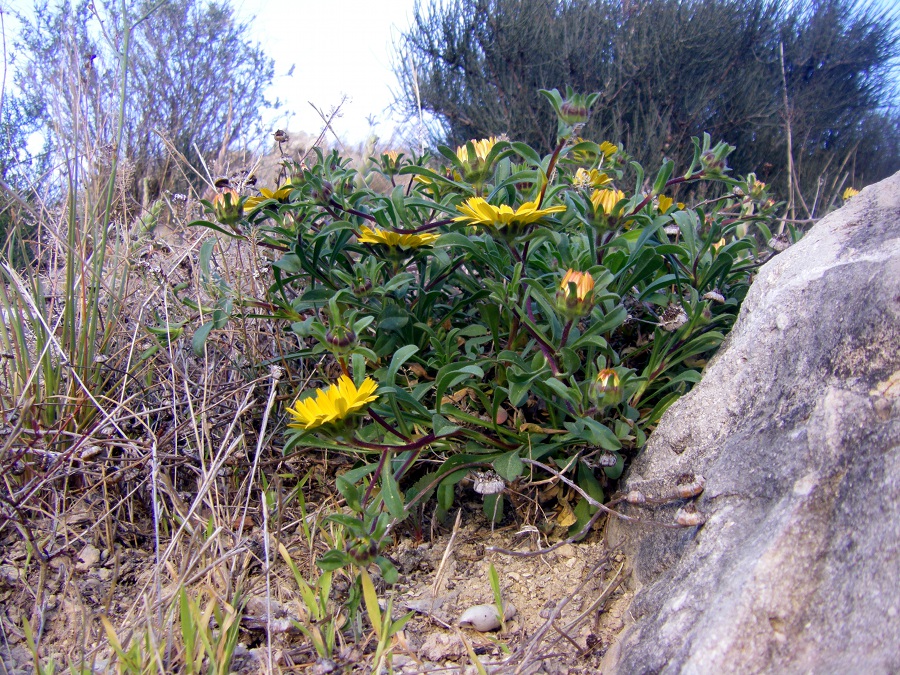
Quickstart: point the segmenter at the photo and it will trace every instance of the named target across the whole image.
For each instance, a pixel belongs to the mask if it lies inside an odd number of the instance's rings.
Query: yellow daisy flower
[[[600,172],[596,169],[592,169],[588,171],[582,168],[578,168],[573,179],[573,186],[580,189],[586,189],[591,187],[598,188],[610,183],[612,179],[605,173]]]
[[[353,413],[363,409],[369,403],[377,399],[377,382],[367,377],[358,390],[350,378],[345,375],[340,377],[337,383],[325,389],[319,389],[314,396],[295,402],[287,411],[295,421],[287,425],[291,428],[309,430],[344,418]]]
[[[239,195],[234,189],[229,188],[217,194],[213,200],[213,207],[217,220],[222,223],[230,225],[238,221],[242,214],[245,204],[241,203]]]
[[[618,151],[618,147],[608,141],[604,141],[604,142],[600,144],[599,148],[606,158],[610,157]]]
[[[374,245],[384,245],[390,247],[399,247],[404,250],[422,247],[432,245],[440,236],[433,233],[401,234],[379,228],[370,228],[366,226],[361,226],[361,234],[358,239],[360,243],[366,243]]]
[[[273,191],[266,188],[260,188],[260,196],[248,197],[244,203],[245,210],[251,210],[264,201],[268,199],[274,199],[280,202],[285,202],[289,196],[293,189],[293,185],[287,184],[277,190]]]
[[[850,199],[859,193],[859,191],[852,187],[847,187],[842,195],[843,200],[846,201]]]
[[[571,295],[570,284],[574,284],[576,292],[575,296],[577,300],[584,301],[590,291],[592,291],[595,285],[593,277],[589,274],[578,271],[572,269],[568,269],[560,284],[560,289],[567,300]]]
[[[548,215],[566,210],[564,206],[560,205],[539,209],[537,205],[537,201],[525,202],[514,211],[510,206],[504,204],[499,207],[493,206],[481,197],[472,197],[456,208],[465,215],[453,219],[457,222],[465,222],[498,228],[529,225]]]
[[[595,284],[593,277],[587,273],[569,268],[563,278],[556,295],[557,307],[564,315],[571,319],[587,315],[593,305],[593,291]]]
[[[487,139],[473,140],[471,142],[474,147],[476,157],[469,157],[467,144],[457,147],[456,154],[460,161],[474,163],[478,161],[484,162],[491,150],[498,141],[494,136]]]
[[[599,214],[610,214],[617,203],[625,198],[625,194],[620,190],[612,189],[606,189],[602,190],[595,190],[592,194],[590,198],[595,210]]]
[[[669,208],[673,205],[674,201],[672,198],[665,195],[660,195],[658,198],[658,209],[661,214],[663,214],[667,212]]]

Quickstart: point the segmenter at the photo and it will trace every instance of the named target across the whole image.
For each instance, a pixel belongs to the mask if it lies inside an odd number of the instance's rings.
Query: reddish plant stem
[[[605,254],[606,248],[614,237],[618,229],[614,229],[601,239],[600,235],[598,233],[598,249],[597,253],[598,259],[598,264],[602,264]]]
[[[567,342],[570,331],[574,321],[570,319],[566,324],[563,331],[560,342],[560,350],[564,347]]]
[[[702,171],[687,177],[682,176],[671,179],[666,182],[665,187],[669,187],[678,184],[703,178],[704,174]],[[653,196],[652,192],[645,196],[645,197],[624,219],[632,217],[642,210],[651,200]]]
[[[439,275],[427,284],[425,288],[426,292],[431,290],[435,285],[448,277],[460,267],[466,260],[462,259],[453,264],[449,269]]]
[[[453,223],[454,219],[449,218],[438,220],[427,223],[415,228],[409,229],[391,227],[385,228],[391,231],[400,234],[413,234],[436,229],[439,227]],[[329,203],[332,207],[374,223],[377,223],[376,218],[370,214],[365,213],[352,208],[343,206],[332,198]],[[329,210],[333,217],[339,217],[334,212]]]
[[[370,497],[375,484],[377,483],[385,464],[390,451],[390,450],[384,449],[381,453],[378,465],[377,466],[368,485],[360,504],[363,511]]]
[[[545,183],[544,182],[536,205],[538,209],[541,207],[548,186],[560,154],[564,147],[567,139],[563,138],[559,140],[548,164]]]
[[[369,409],[368,413],[371,418],[390,433],[399,438],[406,443],[410,443],[410,439],[399,432],[389,425],[381,416],[374,412],[374,410]]]
[[[366,220],[372,222],[377,222],[374,216],[365,213],[349,207],[345,207],[332,198],[328,201],[331,206]],[[336,214],[332,214],[336,217]]]
[[[560,371],[554,349],[542,337],[535,332],[527,322],[522,322],[525,328],[537,343],[541,351],[547,360],[552,372],[555,377]],[[533,323],[534,321],[533,315],[531,311],[530,298],[526,302],[526,312]]]

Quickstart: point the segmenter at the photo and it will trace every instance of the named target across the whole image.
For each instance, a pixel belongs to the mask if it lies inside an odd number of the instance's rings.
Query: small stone
[[[563,559],[571,559],[575,557],[576,553],[575,547],[570,544],[565,544],[555,551],[558,556]]]
[[[332,659],[323,658],[318,660],[311,670],[314,675],[327,675],[338,670],[337,664]]]
[[[404,654],[394,654],[392,658],[394,668],[401,668],[415,663],[413,659],[409,656]]]
[[[101,553],[99,549],[89,543],[82,550],[79,555],[79,561],[76,565],[76,571],[84,572],[96,566],[100,561],[101,557]]]

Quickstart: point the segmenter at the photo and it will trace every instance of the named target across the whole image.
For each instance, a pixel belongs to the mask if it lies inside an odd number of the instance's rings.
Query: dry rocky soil
[[[475,501],[463,505],[458,525],[439,528],[428,542],[401,536],[388,552],[400,572],[400,581],[381,595],[394,597],[394,618],[413,612],[403,632],[393,642],[393,671],[400,673],[435,672],[477,672],[469,649],[489,672],[558,673],[595,673],[601,658],[621,628],[631,594],[624,573],[624,556],[607,550],[599,530],[578,543],[566,543],[543,555],[511,555],[492,550],[493,546],[525,553],[548,546],[548,540],[531,527],[512,524],[492,528]],[[17,675],[36,672],[23,629],[24,616],[37,623],[42,660],[53,659],[58,666],[83,657],[94,664],[94,672],[113,672],[110,650],[98,617],[105,615],[127,637],[126,627],[148,609],[144,598],[153,598],[155,559],[150,536],[145,547],[102,550],[97,539],[78,537],[96,523],[97,515],[88,508],[66,514],[55,526],[73,542],[48,564],[42,580],[39,565],[29,558],[23,541],[12,532],[0,544],[0,619],[3,639],[0,644],[3,672]],[[270,579],[275,672],[371,672],[372,642],[346,640],[336,648],[333,660],[317,659],[305,637],[286,620],[302,614],[297,588],[286,566],[278,559]],[[261,564],[256,564],[247,576],[249,591],[232,673],[267,673],[265,574]],[[460,617],[470,606],[494,603],[489,577],[490,563],[497,569],[504,600],[516,608],[503,630],[482,632],[460,625]],[[172,590],[179,571],[169,565],[162,575],[162,594]],[[334,592],[347,591],[348,580],[335,576]],[[255,525],[248,535],[261,541],[262,533]],[[35,596],[40,598],[40,611],[35,611]],[[281,539],[291,548],[290,536]]]

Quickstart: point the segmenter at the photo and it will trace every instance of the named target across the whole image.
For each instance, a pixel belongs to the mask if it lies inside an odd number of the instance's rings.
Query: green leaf
[[[349,470],[340,475],[341,478],[355,485],[366,476],[374,472],[377,467],[377,463],[373,462],[362,466]]]
[[[577,472],[577,480],[578,486],[597,502],[602,504],[605,498],[602,487],[597,480],[592,471],[583,461],[579,461]],[[587,523],[592,515],[597,512],[597,507],[590,504],[586,499],[582,498],[573,510],[577,519],[575,523],[569,529],[570,536],[580,531]]]
[[[439,414],[434,414],[432,417],[432,428],[436,437],[441,437],[449,435],[460,429],[460,427],[451,423],[446,418]]]
[[[666,159],[659,171],[653,188],[654,194],[661,194],[666,187],[666,183],[673,173],[674,163],[671,159]]]
[[[341,551],[335,550],[330,550],[316,559],[316,565],[321,569],[325,571],[333,571],[352,564],[352,561],[348,555]]]
[[[362,511],[360,500],[360,494],[358,489],[355,484],[346,478],[346,475],[338,475],[336,478],[336,486],[339,492],[344,498],[349,508],[355,512]]]
[[[410,221],[409,213],[408,213],[404,199],[405,186],[399,185],[392,191],[390,199],[398,219],[404,224],[408,224]]]
[[[222,227],[209,221],[198,220],[188,223],[188,227],[203,227],[208,228],[232,238],[244,238],[243,236],[233,231],[225,229]]]
[[[383,580],[389,585],[396,584],[399,579],[399,574],[397,569],[393,563],[389,559],[384,556],[377,556],[374,562],[379,566]],[[398,621],[404,621],[402,619]]]
[[[287,253],[274,263],[272,266],[290,274],[300,274],[304,271],[302,263],[299,257],[293,253]]]
[[[498,523],[502,521],[503,517],[503,513],[504,501],[502,492],[497,494],[485,495],[483,505],[483,513],[491,522]]]
[[[543,383],[551,389],[558,395],[565,400],[574,404],[578,402],[578,396],[565,384],[556,378],[552,377],[544,380]]]
[[[495,471],[508,482],[514,481],[521,475],[524,468],[524,464],[521,460],[518,449],[504,454],[494,460],[492,464]]]
[[[419,351],[419,347],[415,345],[406,345],[397,350],[392,357],[384,383],[388,385],[394,385],[397,373],[404,363],[413,355]]]
[[[568,422],[564,423],[565,428],[570,431],[573,437],[604,449],[612,451],[617,450],[621,448],[621,443],[612,430],[600,423],[590,418],[581,418],[574,422]]]
[[[649,295],[661,289],[676,283],[677,279],[675,275],[671,274],[667,274],[660,277],[646,286],[646,287],[641,293],[638,299],[641,301],[645,301]]]
[[[210,333],[214,325],[214,321],[209,321],[196,330],[192,340],[192,349],[197,356],[202,357],[204,352],[204,347]]]
[[[615,454],[617,461],[614,466],[607,466],[603,467],[603,471],[610,479],[615,480],[621,477],[624,470],[624,457],[618,452],[613,454]]]
[[[451,507],[453,503],[455,494],[455,486],[458,480],[452,480],[452,477],[461,473],[462,475],[459,480],[466,475],[467,471],[462,471],[452,475],[440,483],[437,489],[437,500],[439,505],[444,511],[448,511]]]
[[[348,532],[357,537],[363,537],[367,536],[367,529],[364,523],[357,517],[341,513],[331,513],[326,518],[327,521],[338,523],[348,530]]]
[[[396,305],[387,305],[379,317],[377,326],[378,330],[389,331],[398,331],[404,327],[409,323],[409,315],[406,310]]]
[[[474,377],[479,379],[484,377],[484,371],[478,366],[473,364],[457,363],[452,363],[442,367],[438,372],[435,381],[435,412],[439,412],[442,398],[445,392],[449,389],[468,379]]]
[[[665,412],[682,394],[678,392],[672,392],[659,401],[648,416],[645,425],[647,426],[651,426],[657,423]]]
[[[520,156],[528,162],[535,166],[540,166],[542,161],[540,155],[528,145],[522,142],[511,142],[511,148]]]
[[[382,495],[385,505],[392,516],[399,521],[404,519],[407,515],[402,496],[400,492],[398,484],[390,469],[390,465],[388,462],[382,475]]]

